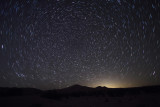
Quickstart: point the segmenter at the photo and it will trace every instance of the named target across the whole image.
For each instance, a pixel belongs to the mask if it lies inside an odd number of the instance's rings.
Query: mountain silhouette
[[[76,84],[77,85],[73,85],[69,87],[61,89],[56,89],[43,91],[38,89],[32,88],[8,88],[0,87],[0,96],[15,96],[32,95],[43,95],[45,94],[50,95],[48,94],[52,95],[56,95],[54,94],[62,96],[67,94],[67,95],[71,94],[72,96],[72,94],[91,95],[104,95],[117,96],[121,95],[121,96],[127,93],[127,94],[131,94],[134,95],[132,94],[149,93],[160,93],[160,86],[147,86],[143,87],[127,88],[110,88],[99,86],[95,88],[87,87],[88,86],[83,86]]]
[[[0,102],[1,102],[0,106],[5,107],[13,107],[11,106],[18,107],[65,107],[67,103],[68,105],[66,106],[71,107],[69,106],[76,107],[83,107],[81,106],[88,107],[92,106],[97,107],[105,107],[109,105],[110,105],[110,107],[139,107],[146,107],[148,105],[153,105],[148,107],[160,107],[160,101],[159,103],[160,93],[160,86],[149,86],[145,87],[127,88],[110,88],[99,86],[95,88],[93,88],[85,86],[78,85],[74,85],[69,87],[61,89],[56,89],[43,91],[38,89],[30,88],[0,88]]]

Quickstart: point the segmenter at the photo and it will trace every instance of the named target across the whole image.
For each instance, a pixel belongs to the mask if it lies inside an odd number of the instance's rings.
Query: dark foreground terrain
[[[70,87],[62,89],[56,90],[41,91],[41,90],[30,88],[0,88],[0,107],[160,107],[160,86],[138,87],[140,88],[117,88],[117,89],[102,87],[93,88],[77,85],[75,85]]]

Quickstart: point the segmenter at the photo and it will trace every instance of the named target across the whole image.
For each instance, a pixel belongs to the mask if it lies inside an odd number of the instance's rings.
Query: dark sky
[[[160,85],[160,0],[42,0],[1,0],[0,5],[0,87],[31,87],[43,89],[63,88],[75,84],[85,85],[93,87],[101,85],[101,86],[114,87],[131,87],[149,85]]]

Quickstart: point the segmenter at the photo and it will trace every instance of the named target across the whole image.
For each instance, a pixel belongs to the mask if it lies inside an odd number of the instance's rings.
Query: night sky
[[[99,86],[103,86],[115,88],[120,87],[133,87],[151,85],[160,85],[160,0],[42,0],[1,0],[0,3],[0,87],[30,87],[42,89],[49,89],[62,88],[77,84],[93,87]]]

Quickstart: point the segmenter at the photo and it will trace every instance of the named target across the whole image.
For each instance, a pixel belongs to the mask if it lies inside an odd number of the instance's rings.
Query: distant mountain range
[[[0,88],[0,107],[160,107],[160,101],[159,103],[160,95],[160,86],[148,86],[144,87],[128,88],[110,88],[98,86],[99,87],[94,88],[78,85],[74,85],[69,87],[61,89],[46,90],[46,91],[41,90],[32,88]]]
[[[56,89],[44,91],[38,89],[30,88],[7,88],[1,87],[0,90],[0,97],[15,96],[20,96],[33,95],[37,95],[48,98],[54,99],[63,97],[67,97],[71,96],[75,97],[82,96],[101,96],[105,95],[114,97],[115,96],[123,96],[127,94],[135,95],[138,94],[156,93],[160,93],[160,86],[148,86],[144,87],[128,88],[110,88],[98,86],[99,87],[94,88],[78,85],[74,85],[69,87],[61,89]]]

